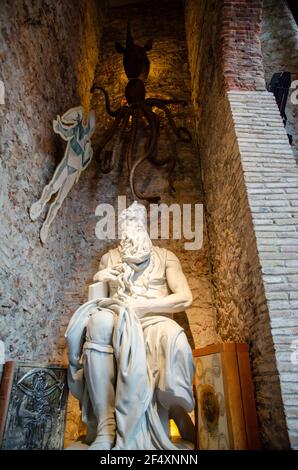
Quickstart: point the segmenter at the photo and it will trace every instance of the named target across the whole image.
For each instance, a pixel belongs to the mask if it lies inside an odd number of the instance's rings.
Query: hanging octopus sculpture
[[[169,165],[169,172],[168,176],[170,192],[175,191],[173,183],[173,175],[177,161],[176,157],[167,157],[163,159],[158,159],[158,142],[160,122],[158,115],[153,111],[153,107],[161,109],[164,113],[174,133],[180,142],[191,142],[191,135],[185,127],[177,127],[175,123],[170,110],[167,105],[177,104],[185,106],[186,102],[182,100],[177,100],[154,98],[146,98],[145,82],[149,74],[150,68],[150,63],[147,53],[152,47],[152,40],[147,41],[144,47],[135,44],[131,32],[129,23],[127,24],[126,48],[117,43],[115,45],[117,53],[123,54],[123,63],[128,82],[125,89],[126,104],[122,105],[116,110],[111,109],[108,93],[101,86],[94,84],[90,91],[92,93],[98,90],[104,94],[106,111],[114,120],[111,126],[105,133],[95,154],[97,160],[103,173],[109,173],[114,167],[117,159],[121,153],[124,135],[128,127],[130,133],[129,142],[126,155],[130,186],[133,197],[150,202],[158,202],[161,198],[146,196],[136,189],[135,176],[137,168],[147,159],[155,166]],[[133,161],[133,152],[136,142],[138,125],[145,120],[149,133],[143,154]],[[115,142],[112,152],[103,152],[105,147],[115,134]]]

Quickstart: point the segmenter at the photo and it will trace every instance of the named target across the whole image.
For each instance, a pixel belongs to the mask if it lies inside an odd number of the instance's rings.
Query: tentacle
[[[139,116],[138,109],[133,109],[132,112],[131,133],[130,140],[127,152],[127,157],[126,155],[127,161],[127,165],[129,173],[131,172],[132,164],[132,154],[134,147],[136,139],[137,131],[138,118]]]
[[[121,150],[123,143],[123,135],[125,131],[129,121],[129,118],[131,114],[131,110],[128,108],[124,111],[124,115],[122,120],[121,127],[116,131],[117,133],[117,137],[113,147],[112,155],[109,164],[109,173],[114,168],[117,157],[121,154]]]
[[[96,151],[95,156],[95,157],[98,162],[100,166],[101,171],[104,173],[108,173],[110,170],[106,166],[106,165],[108,158],[111,158],[111,152],[105,154],[110,156],[109,157],[105,156],[104,160],[102,162],[101,153],[102,151],[107,144],[112,138],[122,120],[125,115],[125,109],[123,106],[118,115],[114,121],[111,127],[104,133],[103,138]]]
[[[95,85],[93,85],[90,91],[92,93],[98,90],[102,91],[104,95],[105,99],[105,104],[106,110],[109,115],[116,118],[121,108],[119,108],[115,111],[111,110],[110,105],[109,97],[107,91],[103,88],[99,86]]]
[[[150,107],[145,105],[142,109],[144,116],[147,120],[150,128],[150,137],[148,140],[149,144],[146,149],[146,153],[147,157],[141,158],[136,162],[136,166],[141,163],[147,158],[154,164],[158,166],[162,166],[169,162],[169,175],[168,173],[169,191],[171,195],[175,192],[174,183],[174,172],[176,165],[177,161],[177,157],[167,157],[161,160],[157,160],[157,141],[159,129],[159,119],[157,115],[150,109]],[[160,197],[148,197],[144,196],[136,191],[134,186],[134,191],[140,199],[145,199],[151,202],[158,202],[160,199]]]
[[[185,142],[191,142],[192,138],[190,132],[184,127],[177,127],[172,116],[171,112],[166,105],[161,102],[158,100],[153,102],[151,101],[155,99],[150,99],[149,103],[146,99],[147,104],[151,106],[155,106],[163,110],[165,113],[167,117],[168,121],[171,126],[173,131],[180,141]]]
[[[175,191],[173,184],[173,179],[172,174],[174,170],[176,165],[177,160],[176,156],[174,159],[172,156],[167,156],[163,158],[159,159],[157,157],[158,153],[157,142],[156,140],[156,148],[155,148],[153,153],[148,157],[152,164],[156,165],[157,166],[162,166],[168,163],[169,163],[170,172],[169,175],[169,184],[170,190],[171,192]],[[159,117],[152,111],[148,107],[148,112],[151,112],[155,120],[156,124],[155,124],[157,131],[157,138],[158,140],[159,130]]]
[[[157,135],[156,131],[155,122],[151,114],[152,114],[151,109],[149,113],[146,105],[141,105],[141,108],[145,117],[149,123],[151,136],[150,137],[150,142],[149,147],[146,152],[135,161],[132,167],[130,174],[130,185],[132,193],[134,198],[138,198],[143,200],[147,200],[149,202],[158,202],[160,199],[160,197],[153,197],[145,196],[138,191],[135,186],[134,179],[135,172],[138,166],[150,156],[156,144]]]
[[[175,192],[174,181],[174,172],[176,167],[177,161],[177,155],[171,156],[166,156],[165,158],[161,159],[157,159],[158,149],[157,150],[157,145],[156,143],[156,148],[153,154],[148,157],[151,162],[152,163],[157,166],[162,166],[166,164],[169,164],[168,169],[169,167],[168,173],[169,193],[172,194]],[[159,117],[152,111],[148,109],[149,112],[151,112],[156,121],[157,132],[157,136],[158,138],[159,130]]]
[[[169,192],[172,196],[176,191],[174,185],[174,172],[176,167],[177,161],[177,156],[175,155],[176,156],[172,157],[169,163],[168,184],[169,182]]]
[[[158,106],[159,104],[170,105],[174,104],[182,105],[183,107],[187,106],[187,101],[183,100],[166,99],[156,98],[148,98],[144,101],[151,106]]]
[[[152,164],[159,166],[161,166],[167,161],[163,160],[159,160],[157,159],[158,151],[158,142],[160,126],[160,121],[158,115],[154,113],[151,109],[152,108],[147,107],[148,114],[149,113],[151,113],[151,117],[152,117],[154,121],[154,125],[156,132],[156,136],[153,149],[151,153],[148,158]],[[148,148],[149,143],[146,147]]]

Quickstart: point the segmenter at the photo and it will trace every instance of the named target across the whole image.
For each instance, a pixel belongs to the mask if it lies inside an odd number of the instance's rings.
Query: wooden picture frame
[[[3,440],[4,433],[7,417],[11,392],[13,384],[14,377],[16,364],[14,361],[8,361],[4,363],[3,370],[1,377],[0,388],[0,448]]]
[[[201,450],[232,450],[251,450],[260,449],[260,442],[258,424],[250,366],[248,345],[244,343],[218,343],[193,351],[194,362],[196,368],[194,384],[197,406],[197,448]]]

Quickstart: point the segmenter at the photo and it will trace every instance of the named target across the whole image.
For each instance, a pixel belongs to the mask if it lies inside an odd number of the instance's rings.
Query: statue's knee
[[[87,326],[87,336],[89,340],[101,344],[110,345],[112,341],[112,338],[114,326],[114,316],[111,312],[103,310],[99,310],[91,316],[88,321]]]
[[[181,331],[181,327],[176,322],[172,320],[168,320],[166,324],[166,328],[165,329],[166,333],[167,341],[174,342],[175,340],[177,345],[177,341],[179,338],[179,344],[180,342],[180,337],[185,335],[183,331]]]
[[[192,354],[189,342],[186,335],[184,331],[178,335],[175,346],[177,350],[185,353],[186,352],[191,355],[193,355]]]

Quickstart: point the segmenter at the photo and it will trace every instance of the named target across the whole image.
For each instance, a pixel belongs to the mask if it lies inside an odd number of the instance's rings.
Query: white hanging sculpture
[[[153,246],[146,229],[147,216],[145,207],[135,201],[130,207],[122,212],[121,223],[123,237],[119,247],[111,250],[102,257],[99,269],[93,279],[99,282],[92,285],[89,294],[90,300],[79,308],[71,319],[66,332],[69,357],[68,381],[71,392],[80,401],[83,421],[87,424],[88,432],[83,448],[92,450],[115,449],[159,449],[172,450],[176,448],[168,436],[168,412],[175,407],[181,407],[187,412],[193,411],[194,403],[192,388],[193,365],[191,348],[183,330],[171,317],[173,313],[183,311],[192,304],[192,295],[178,259],[170,250]]]
[[[53,122],[53,128],[55,133],[60,135],[67,143],[64,155],[51,180],[44,188],[40,199],[32,205],[29,212],[31,220],[37,220],[47,203],[56,192],[57,194],[56,198],[51,204],[44,222],[40,231],[41,242],[45,243],[48,236],[49,228],[64,200],[73,186],[78,181],[83,170],[85,170],[92,160],[93,153],[91,145],[91,137],[95,128],[95,114],[92,110],[88,116],[88,121],[86,126],[83,122],[83,113],[84,111],[82,106],[78,106],[70,109],[60,117],[59,114]]]

